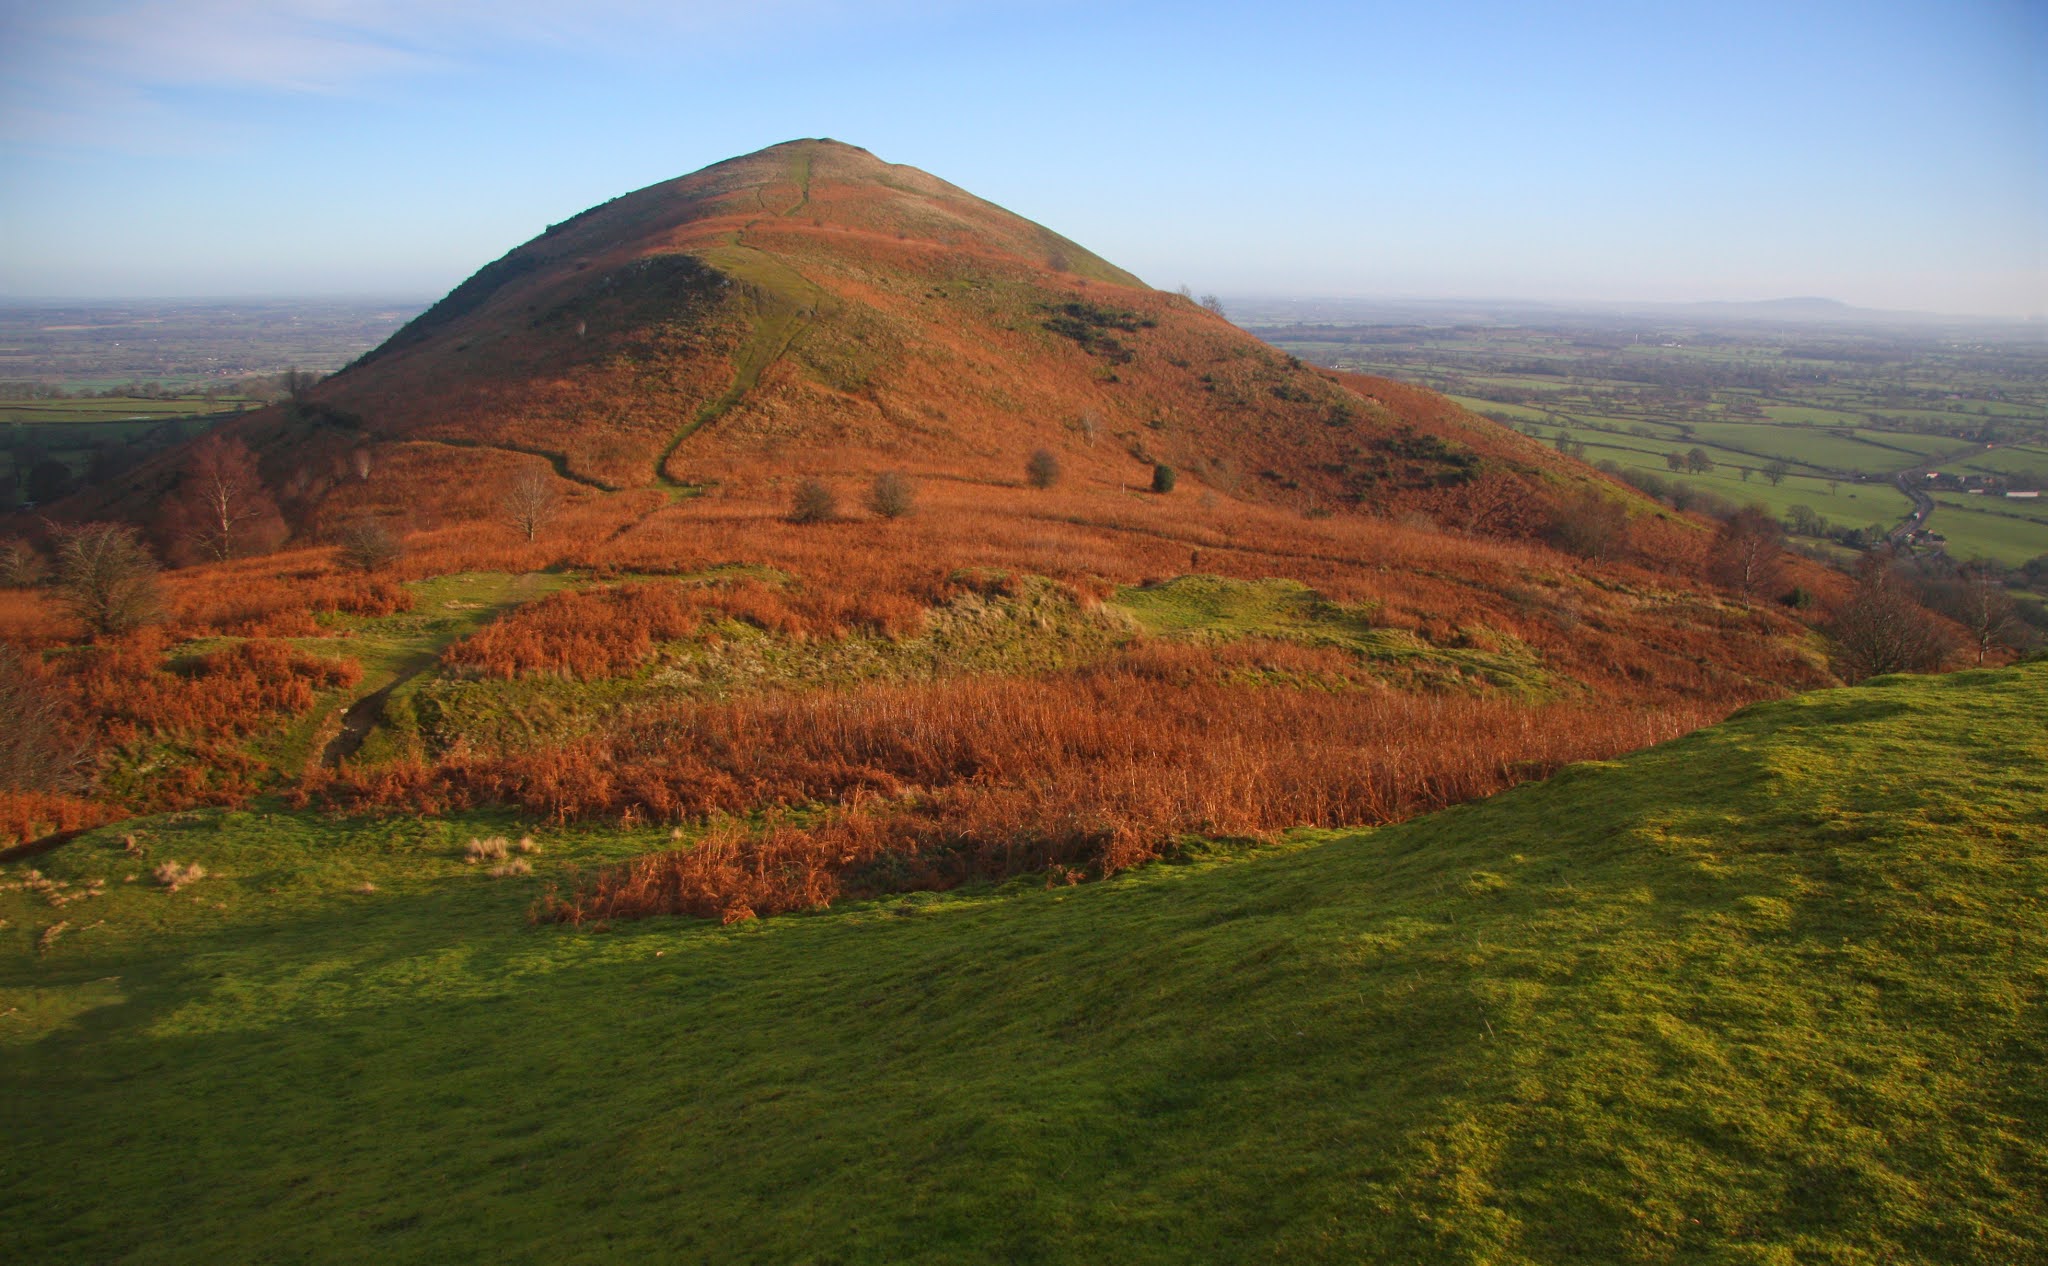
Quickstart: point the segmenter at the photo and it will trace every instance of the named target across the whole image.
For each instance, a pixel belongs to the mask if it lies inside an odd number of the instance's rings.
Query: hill
[[[1156,462],[1226,494],[1296,505],[1353,506],[1388,515],[1411,511],[1524,537],[1540,530],[1557,488],[1585,477],[1541,447],[1400,384],[1324,372],[1273,350],[1182,295],[1155,290],[1071,241],[922,172],[831,140],[791,141],[623,196],[567,219],[483,268],[370,354],[291,405],[233,425],[261,454],[274,482],[306,490],[302,515],[312,528],[369,511],[434,519],[453,511],[440,494],[449,447],[545,457],[561,477],[590,488],[781,489],[806,476],[861,477],[885,469],[943,478],[1012,480],[1034,448],[1056,450],[1071,477],[1106,487],[1146,486]],[[76,509],[127,508],[169,485],[162,466]],[[385,476],[376,489],[330,478],[361,450]]]
[[[65,777],[0,790],[0,841],[123,814],[248,804],[270,795],[362,814],[512,805],[543,821],[655,822],[718,843],[656,901],[738,917],[1047,868],[1099,877],[1171,851],[1180,836],[1383,823],[1666,738],[1756,700],[1833,680],[1818,626],[1845,586],[1835,573],[1793,558],[1737,591],[1714,582],[1712,529],[1427,390],[1305,366],[1182,296],[1154,291],[1067,240],[928,176],[830,141],[774,147],[592,208],[491,264],[351,369],[215,432],[226,437],[73,502],[72,517],[159,509],[167,537],[219,519],[192,488],[235,484],[249,531],[230,556],[168,573],[160,623],[91,638],[23,563],[0,599],[0,681],[68,717]],[[884,507],[874,479],[887,475],[901,501]]]
[[[314,814],[185,813],[109,830],[0,871],[0,1129],[0,1243],[11,1260],[748,1261],[1236,1261],[2038,1261],[2048,1238],[2044,1009],[2048,665],[1936,678],[1895,678],[1766,704],[1660,747],[1377,832],[1306,833],[1274,848],[1193,850],[1180,862],[1077,888],[1022,881],[733,926],[653,919],[594,933],[522,918],[549,883],[652,844],[655,831],[543,831],[533,875],[494,878],[460,860],[464,839],[507,827],[489,814],[352,823]],[[208,876],[172,893],[129,879],[172,860]]]

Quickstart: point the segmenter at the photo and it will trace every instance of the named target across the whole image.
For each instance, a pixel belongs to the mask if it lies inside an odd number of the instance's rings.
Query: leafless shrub
[[[42,555],[25,541],[10,541],[0,547],[0,588],[21,589],[33,588],[42,584],[49,577],[49,567]]]
[[[39,669],[15,649],[0,644],[0,787],[23,791],[70,791],[81,785],[93,750],[89,735],[71,702]]]
[[[806,479],[798,485],[793,496],[789,522],[802,524],[827,522],[838,518],[838,505],[836,496],[826,484],[816,479]]]
[[[1618,549],[1626,534],[1627,510],[1619,501],[1591,490],[1583,490],[1558,505],[1553,511],[1548,536],[1551,543],[1560,549],[1584,557],[1598,559],[1608,557]]]
[[[870,489],[866,505],[877,516],[887,519],[896,519],[909,514],[914,507],[915,489],[911,481],[900,472],[885,472],[876,476]]]
[[[1026,463],[1026,477],[1032,487],[1040,489],[1050,488],[1058,482],[1061,476],[1061,465],[1056,455],[1048,449],[1041,448],[1033,452]]]
[[[161,610],[156,564],[132,528],[121,524],[96,523],[60,530],[57,558],[57,581],[61,603],[97,634],[116,634],[130,631],[158,618]]]
[[[366,573],[382,570],[404,555],[403,541],[386,526],[374,520],[357,520],[343,527],[337,537],[338,552],[337,559],[343,566]]]

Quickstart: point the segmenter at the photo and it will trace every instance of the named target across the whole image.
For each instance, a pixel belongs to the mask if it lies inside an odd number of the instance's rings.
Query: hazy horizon
[[[1997,314],[1866,308],[1827,296],[1789,295],[1731,299],[1664,299],[1566,300],[1524,295],[1381,293],[1294,293],[1267,290],[1219,293],[1219,297],[1234,320],[1244,305],[1317,305],[1489,307],[1505,311],[1552,312],[1562,315],[1609,315],[1620,317],[1639,311],[1764,307],[1776,304],[1839,304],[1852,320],[1856,315],[2025,326],[2048,322],[2045,315],[2006,316]],[[0,294],[0,308],[211,305],[234,306],[335,304],[424,310],[446,294],[332,291],[259,294]]]
[[[1277,19],[1221,4],[1086,6],[1066,0],[769,0],[747,7],[594,0],[567,15],[535,0],[189,0],[98,0],[59,8],[0,0],[0,296],[46,298],[439,294],[551,223],[617,195],[794,137],[831,136],[927,171],[1057,230],[1160,287],[1231,293],[1571,303],[1753,302],[1813,294],[1872,309],[1974,317],[2039,317],[2048,306],[2043,270],[2045,13],[2019,0],[1783,7],[1749,3],[1669,14],[1621,4],[1536,8],[1479,0],[1418,13],[1410,6],[1307,4]]]

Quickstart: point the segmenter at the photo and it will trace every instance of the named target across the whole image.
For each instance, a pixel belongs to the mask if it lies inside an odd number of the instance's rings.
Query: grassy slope
[[[151,824],[149,860],[196,858],[221,875],[173,896],[120,882],[139,866],[103,833],[41,860],[44,872],[74,884],[109,875],[113,895],[52,911],[23,891],[0,893],[1,1252],[12,1260],[758,1260],[2022,1261],[2048,1245],[2044,983],[2048,983],[2048,666],[1871,684],[1762,706],[1675,743],[1406,825],[1167,866],[1084,888],[980,890],[732,928],[653,920],[601,935],[523,926],[519,916],[553,867],[646,846],[616,833],[553,837],[536,878],[492,880],[450,857],[485,821],[336,824],[310,816],[208,815]],[[55,917],[81,925],[38,957],[35,935]]]

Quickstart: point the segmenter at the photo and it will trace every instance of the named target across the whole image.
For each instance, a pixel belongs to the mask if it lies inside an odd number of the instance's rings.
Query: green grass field
[[[254,402],[233,398],[210,399],[198,397],[95,397],[91,398],[0,401],[0,424],[74,423],[79,424],[151,420],[226,412],[253,406]]]
[[[1398,827],[1217,850],[1089,886],[972,888],[729,927],[657,919],[596,932],[526,925],[523,912],[563,872],[654,845],[654,833],[543,831],[535,875],[495,879],[457,856],[470,835],[522,829],[493,817],[336,821],[314,814],[197,812],[101,830],[44,857],[0,867],[1,1256],[21,1262],[1237,1261],[2009,1263],[2040,1259],[2048,1239],[2048,910],[2048,665],[1937,678],[1901,678],[1754,707],[1718,728]],[[172,894],[147,883],[150,866],[200,862],[210,877]]]
[[[2048,485],[2048,446],[2030,445],[2015,445],[1988,451],[1960,463],[1964,470],[2006,476],[2021,476]]]
[[[1936,496],[1937,509],[1932,519],[1934,529],[1947,539],[1949,553],[1962,558],[1986,558],[2008,566],[2016,566],[2048,553],[2048,506],[2037,500],[2029,502],[1990,496],[1944,493]]]

